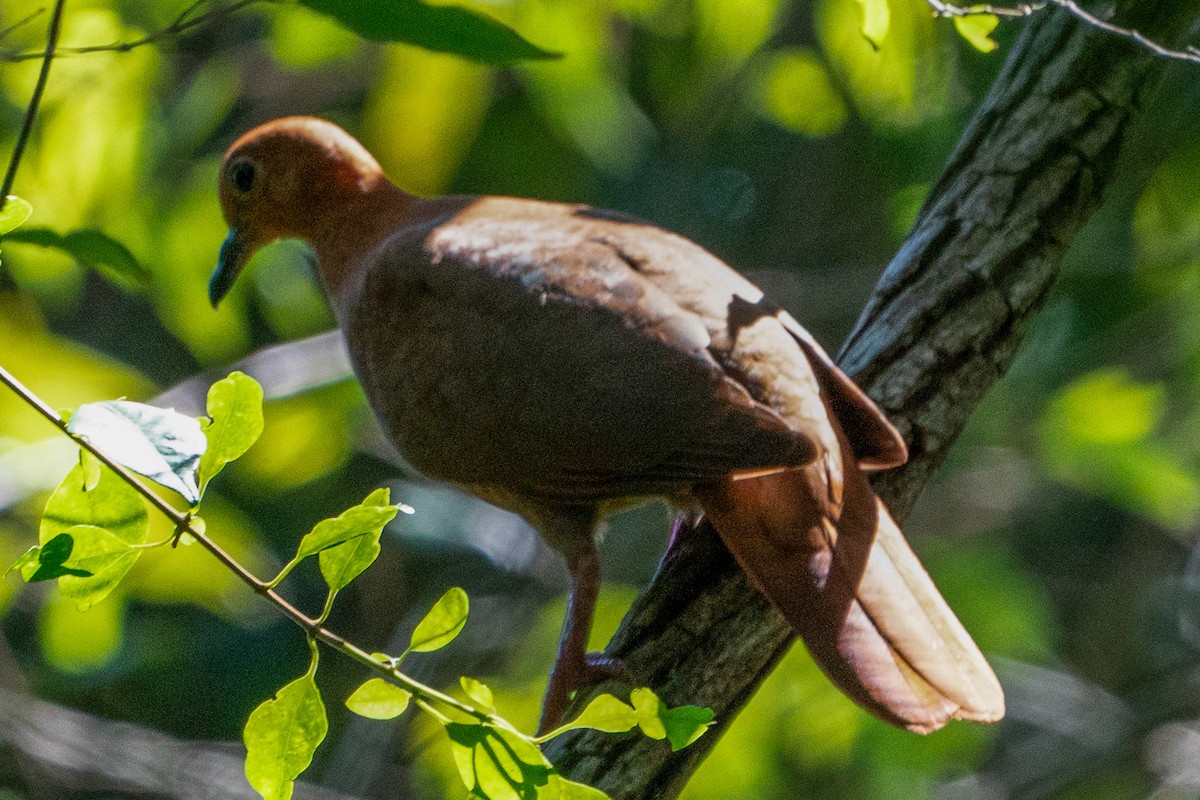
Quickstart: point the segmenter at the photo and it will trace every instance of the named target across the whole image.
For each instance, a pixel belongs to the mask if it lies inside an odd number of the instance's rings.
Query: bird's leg
[[[542,711],[539,734],[543,734],[560,724],[567,708],[572,692],[601,678],[610,676],[614,668],[612,662],[598,659],[589,662],[587,646],[600,584],[600,564],[598,550],[593,542],[589,541],[586,546],[577,548],[567,559],[570,581],[568,605],[555,664],[551,673]]]

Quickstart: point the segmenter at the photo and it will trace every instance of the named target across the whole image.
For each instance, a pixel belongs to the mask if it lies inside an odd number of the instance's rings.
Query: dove
[[[751,582],[781,612],[829,678],[851,699],[883,720],[915,732],[932,732],[953,719],[993,722],[1004,716],[1003,690],[984,656],[946,603],[868,481],[867,473],[905,463],[906,443],[876,405],[843,373],[797,320],[731,267],[689,239],[625,214],[590,207],[497,196],[416,197],[391,183],[370,153],[345,130],[320,118],[288,117],[256,127],[231,144],[220,171],[219,201],[230,228],[209,286],[215,307],[257,249],[282,238],[303,240],[315,254],[315,272],[346,340],[357,377],[384,430],[414,469],[523,516],[564,559],[571,579],[567,612],[542,711],[541,731],[559,724],[574,693],[612,674],[615,666],[585,648],[601,579],[595,528],[610,512],[655,498],[704,512]]]

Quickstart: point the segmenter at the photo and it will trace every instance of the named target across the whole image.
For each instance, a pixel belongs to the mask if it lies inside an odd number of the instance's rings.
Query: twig
[[[386,676],[416,696],[435,701],[464,714],[483,720],[491,719],[489,715],[403,674],[394,663],[384,663],[367,651],[351,643],[301,611],[252,573],[206,534],[192,525],[193,514],[179,511],[125,467],[87,439],[71,434],[63,417],[0,365],[0,384],[4,384],[27,404],[69,437],[79,446],[87,450],[133,488],[174,524],[177,534],[187,533],[252,590],[277,607],[282,614],[303,629],[309,636],[367,667]]]
[[[1153,40],[1139,31],[1121,27],[1101,19],[1084,9],[1074,0],[1050,0],[1078,19],[1116,36],[1129,40],[1149,50],[1160,57],[1183,60],[1200,64],[1200,48],[1190,45],[1182,50],[1171,49]]]
[[[74,55],[105,52],[125,53],[139,47],[181,36],[193,29],[222,16],[234,13],[252,5],[280,2],[277,0],[237,0],[227,5],[220,5],[197,15],[197,10],[207,5],[211,4],[212,0],[196,0],[186,8],[166,27],[140,38],[124,42],[64,48],[58,49],[58,55]],[[27,52],[0,52],[0,61],[15,63],[45,57],[46,51],[31,51]]]
[[[39,16],[45,12],[45,8],[39,8],[20,20],[0,30],[0,39],[3,39],[10,35],[17,30],[33,21]]]
[[[1023,3],[1013,6],[998,6],[985,3],[962,6],[940,0],[925,0],[938,17],[964,17],[988,14],[1004,19],[1015,19],[1028,17],[1043,10],[1049,5],[1057,6],[1081,21],[1115,36],[1131,41],[1160,57],[1200,64],[1200,47],[1189,45],[1182,49],[1169,48],[1135,29],[1125,28],[1104,20],[1086,10],[1074,0],[1042,0],[1032,3]]]
[[[18,166],[31,133],[57,44],[61,25],[62,13],[66,0],[56,0],[50,21],[43,61],[36,84],[30,99],[22,127],[15,144],[3,181],[0,185],[0,210],[3,210],[14,183]]]

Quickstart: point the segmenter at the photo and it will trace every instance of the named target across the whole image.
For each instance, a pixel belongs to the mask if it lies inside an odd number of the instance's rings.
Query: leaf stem
[[[282,614],[303,629],[311,639],[318,641],[369,668],[384,675],[419,699],[434,702],[480,720],[490,720],[494,716],[400,673],[394,662],[383,663],[370,653],[323,626],[323,620],[309,617],[276,592],[270,584],[261,580],[235,559],[203,531],[192,526],[192,513],[179,511],[109,455],[86,439],[69,433],[65,420],[0,364],[0,381],[62,432],[93,455],[133,488],[175,525],[178,532],[189,534],[224,566],[256,593],[277,607]]]
[[[22,127],[18,135],[3,181],[0,185],[0,211],[4,208],[15,181],[16,173],[31,132],[48,78],[49,71],[57,46],[65,0],[56,0],[50,19],[42,65],[28,105]]]

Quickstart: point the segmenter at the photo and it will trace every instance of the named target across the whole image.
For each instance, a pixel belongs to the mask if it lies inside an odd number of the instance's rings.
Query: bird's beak
[[[235,227],[231,229],[220,249],[217,267],[210,279],[209,288],[209,298],[214,309],[230,290],[242,268],[248,255],[248,251],[246,239],[241,230]]]

